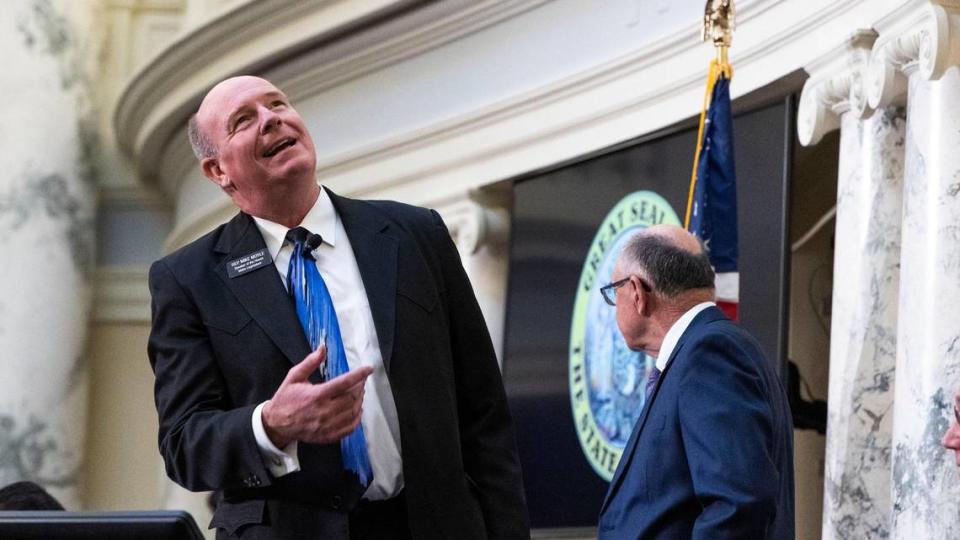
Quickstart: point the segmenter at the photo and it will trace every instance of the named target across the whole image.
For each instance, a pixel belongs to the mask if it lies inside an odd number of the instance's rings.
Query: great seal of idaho
[[[633,233],[655,224],[680,224],[677,214],[664,198],[652,191],[638,191],[628,195],[617,203],[602,222],[589,249],[578,284],[572,318],[569,353],[569,388],[574,422],[580,444],[586,458],[596,473],[609,482],[617,466],[624,448],[645,401],[645,379],[654,362],[653,357],[629,350],[618,330],[615,318],[616,308],[607,305],[599,293],[599,288],[610,282],[617,256]]]

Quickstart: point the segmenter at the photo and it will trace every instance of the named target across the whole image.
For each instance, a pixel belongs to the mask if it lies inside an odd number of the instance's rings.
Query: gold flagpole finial
[[[735,11],[734,0],[706,0],[702,31],[702,41],[712,41],[717,48],[718,62],[721,66],[728,66],[728,50],[732,42],[733,32],[735,28]]]

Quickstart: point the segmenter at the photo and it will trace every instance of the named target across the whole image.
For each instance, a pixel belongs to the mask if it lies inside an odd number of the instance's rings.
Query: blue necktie
[[[297,314],[312,349],[316,350],[321,344],[326,344],[326,361],[321,368],[324,380],[332,379],[349,371],[336,312],[328,289],[316,265],[312,252],[323,241],[319,235],[312,234],[303,227],[298,227],[289,231],[285,237],[294,245],[288,268],[288,289],[295,302]],[[362,425],[358,426],[352,433],[341,439],[341,454],[344,467],[357,475],[362,487],[368,486],[373,476]]]
[[[645,402],[649,402],[658,380],[661,373],[654,365],[650,371],[646,382],[644,400],[645,398]]]

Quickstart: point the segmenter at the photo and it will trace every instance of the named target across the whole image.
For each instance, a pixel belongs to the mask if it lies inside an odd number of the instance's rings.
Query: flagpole
[[[697,179],[697,173],[702,145],[704,125],[713,87],[719,75],[723,74],[728,80],[732,79],[733,70],[729,60],[729,49],[732,43],[733,32],[735,28],[735,9],[734,0],[706,0],[701,37],[703,41],[712,41],[717,50],[716,59],[711,62],[708,73],[703,104],[700,116],[696,148],[688,195],[687,206],[684,218],[684,227],[689,229],[690,220]]]
[[[718,64],[722,67],[731,65],[729,63],[728,50],[730,49],[725,45],[717,46],[717,58]]]

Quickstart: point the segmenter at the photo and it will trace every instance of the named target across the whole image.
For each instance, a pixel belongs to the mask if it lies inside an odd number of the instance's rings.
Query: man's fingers
[[[315,371],[326,357],[326,347],[321,345],[318,349],[306,356],[303,361],[295,365],[289,370],[284,382],[287,383],[306,381],[311,374]]]
[[[324,444],[337,441],[353,432],[360,423],[362,410],[359,403],[350,403],[347,398],[342,398],[339,406],[335,407],[331,414],[322,421],[315,423],[309,436],[304,439],[309,442]]]
[[[363,366],[332,379],[322,384],[324,393],[328,395],[334,395],[350,391],[359,384],[363,384],[368,376],[374,372],[372,368],[367,366]]]
[[[355,431],[360,424],[361,420],[361,416],[358,414],[349,425],[348,425],[338,434],[337,438],[341,439],[346,437]]]
[[[350,412],[338,416],[337,421],[332,423],[333,426],[331,439],[335,440],[339,440],[353,433],[361,423],[361,415],[359,410]]]

